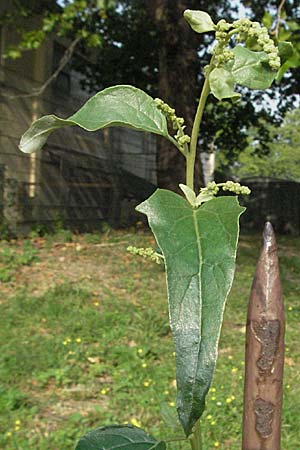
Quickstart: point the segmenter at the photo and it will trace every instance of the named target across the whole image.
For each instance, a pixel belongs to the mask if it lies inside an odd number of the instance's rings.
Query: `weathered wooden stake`
[[[244,400],[243,431],[242,450],[280,450],[282,395],[283,369],[284,363],[284,338],[285,326],[281,284],[280,280],[275,235],[271,224],[267,222],[265,226],[263,237],[263,244],[257,265],[250,296],[247,319],[245,373]]]

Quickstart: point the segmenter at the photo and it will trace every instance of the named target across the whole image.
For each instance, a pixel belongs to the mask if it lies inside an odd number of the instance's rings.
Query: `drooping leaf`
[[[171,140],[168,132],[166,119],[162,112],[157,108],[153,99],[143,91],[134,87],[125,85],[120,85],[108,88],[98,93],[86,102],[75,114],[64,120],[53,115],[44,116],[33,123],[21,138],[20,149],[26,153],[31,153],[42,148],[48,137],[54,130],[67,126],[77,125],[88,131],[95,131],[104,128],[114,126],[123,126],[132,128],[139,131],[151,132],[165,137]]]
[[[184,17],[191,27],[195,32],[200,33],[212,31],[216,28],[209,14],[203,11],[197,10],[190,10],[188,9],[184,11]]]
[[[205,398],[211,383],[217,358],[217,350],[223,316],[225,302],[233,281],[238,233],[238,219],[243,210],[239,205],[236,197],[217,197],[207,202],[197,209],[193,208],[183,197],[166,190],[157,190],[150,198],[138,206],[137,210],[147,215],[150,226],[163,253],[166,265],[170,319],[170,323],[175,342],[177,387],[178,391],[177,406],[180,421],[187,436],[191,433],[193,426],[202,414],[205,406]]]
[[[227,98],[239,99],[240,94],[234,91],[235,80],[231,72],[223,68],[216,68],[209,74],[209,82],[211,91],[214,96],[219,100]]]
[[[298,68],[300,65],[300,60],[299,55],[295,52],[289,59],[285,61],[283,65],[281,66],[278,72],[276,77],[276,81],[280,82],[284,74],[291,68]]]
[[[294,55],[294,48],[291,42],[283,42],[283,41],[278,43],[279,57],[280,55],[281,64],[285,63],[288,60]]]
[[[118,449],[127,450],[166,450],[166,444],[161,441],[157,441],[152,437],[145,433],[142,429],[129,425],[111,425],[113,426],[102,427],[94,430],[88,433],[79,440],[75,450],[114,450]]]
[[[232,74],[235,82],[243,86],[253,89],[265,89],[270,87],[276,76],[276,71],[271,69],[268,63],[268,57],[266,53],[253,51],[241,46],[237,46],[232,50],[235,56],[234,60],[227,63],[226,67]]]
[[[277,82],[280,82],[284,74],[291,68],[296,68],[300,66],[300,63],[299,52],[297,52],[295,48],[291,42],[287,42],[281,41],[278,43],[279,55],[281,60],[281,64],[282,64],[277,74],[276,79]]]

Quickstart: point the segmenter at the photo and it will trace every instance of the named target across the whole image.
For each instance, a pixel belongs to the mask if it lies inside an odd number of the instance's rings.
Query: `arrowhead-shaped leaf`
[[[227,70],[223,68],[216,68],[209,74],[209,83],[212,94],[219,100],[226,98],[231,98],[236,99],[240,97],[240,94],[234,91],[234,87],[235,81],[232,73]]]
[[[184,17],[191,27],[195,32],[200,33],[212,31],[216,28],[209,14],[203,11],[197,10],[190,10],[188,9],[184,11]]]
[[[163,114],[157,107],[153,99],[144,92],[132,86],[121,85],[108,88],[98,93],[86,102],[75,114],[64,120],[53,115],[44,116],[33,123],[21,138],[20,149],[26,153],[31,153],[42,148],[48,137],[54,130],[67,126],[77,125],[88,131],[95,131],[104,128],[114,126],[123,126],[132,128],[141,131],[151,132],[165,137],[172,140],[168,133],[166,117]]]
[[[111,426],[103,427],[93,430],[80,439],[75,450],[115,450],[119,449],[126,450],[166,450],[166,444],[161,441],[157,441],[153,438],[145,433],[142,429],[129,425],[113,425]]]
[[[218,344],[226,299],[232,284],[234,274],[237,242],[239,229],[238,219],[243,210],[239,205],[236,197],[217,197],[207,202],[197,209],[193,208],[183,197],[166,190],[157,190],[150,198],[138,206],[137,210],[147,215],[149,223],[165,258],[167,276],[170,322],[175,342],[176,356],[177,387],[178,391],[177,406],[180,421],[187,436],[191,433],[193,426],[202,414],[205,406],[205,397],[211,384],[216,362]]]
[[[253,51],[241,46],[236,46],[233,50],[235,57],[233,62],[231,61],[227,63],[226,68],[231,71],[235,82],[243,86],[253,89],[265,89],[270,87],[276,76],[276,71],[272,70],[268,64],[268,57],[266,53]]]

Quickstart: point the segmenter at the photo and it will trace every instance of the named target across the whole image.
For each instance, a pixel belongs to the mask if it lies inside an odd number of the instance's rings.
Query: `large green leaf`
[[[75,450],[114,450],[118,449],[127,450],[165,450],[166,446],[164,442],[155,440],[155,439],[145,433],[142,429],[129,425],[111,425],[113,426],[102,427],[91,431],[81,438],[77,445]]]
[[[276,76],[277,72],[271,69],[268,63],[268,55],[264,52],[253,51],[241,46],[237,46],[232,50],[235,56],[234,60],[227,63],[226,68],[230,70],[233,76],[235,82],[243,86],[253,89],[265,89],[270,87]]]
[[[167,277],[170,322],[175,342],[178,397],[177,404],[179,418],[187,436],[191,433],[193,426],[204,411],[206,395],[211,384],[217,357],[217,350],[226,299],[233,281],[238,234],[239,230],[238,219],[243,210],[239,205],[236,197],[218,197],[207,202],[197,209],[192,207],[184,198],[170,191],[158,189],[150,198],[138,206],[137,210],[147,215],[149,223],[165,258]]]
[[[77,125],[86,130],[93,131],[112,126],[123,126],[132,128],[141,131],[151,132],[165,137],[172,140],[168,133],[166,117],[163,114],[157,107],[153,99],[143,91],[134,87],[125,85],[121,85],[108,88],[98,93],[86,102],[75,114],[64,120],[53,115],[44,116],[33,123],[21,138],[20,149],[26,153],[31,153],[42,148],[48,137],[54,130],[67,126]]]

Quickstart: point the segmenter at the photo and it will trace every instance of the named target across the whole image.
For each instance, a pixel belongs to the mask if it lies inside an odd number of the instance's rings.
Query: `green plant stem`
[[[187,152],[186,147],[187,149],[187,145],[186,143],[183,149],[178,143],[172,136],[168,136],[168,140],[174,144],[183,155],[186,156]]]
[[[206,102],[208,96],[210,92],[209,82],[208,78],[212,65],[212,61],[210,64],[210,68],[207,72],[204,84],[202,90],[197,110],[194,121],[193,126],[190,145],[190,150],[186,157],[186,185],[190,187],[190,188],[194,190],[194,171],[196,156],[198,137],[201,122]]]
[[[173,438],[168,438],[163,440],[164,442],[169,443],[173,442],[186,441],[189,439],[185,437],[175,437]]]
[[[190,441],[192,450],[202,450],[202,441],[201,432],[200,419],[196,422],[195,426],[194,431],[190,438]]]

